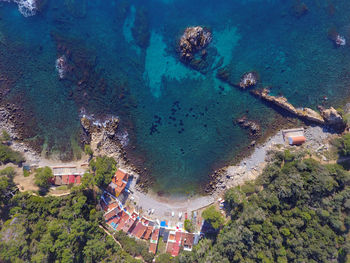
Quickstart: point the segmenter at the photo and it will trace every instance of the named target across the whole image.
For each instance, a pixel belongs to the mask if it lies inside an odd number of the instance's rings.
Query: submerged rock
[[[261,131],[260,125],[257,123],[251,120],[248,120],[246,116],[244,116],[242,117],[237,119],[235,122],[236,123],[241,127],[247,129],[249,129],[251,137],[252,136],[259,136]]]
[[[183,61],[190,61],[194,58],[194,54],[206,47],[211,41],[212,39],[212,35],[210,31],[206,28],[204,28],[200,26],[196,26],[194,27],[190,27],[186,28],[186,29],[181,37],[179,45],[180,52],[180,56]],[[206,51],[202,55],[206,55]]]

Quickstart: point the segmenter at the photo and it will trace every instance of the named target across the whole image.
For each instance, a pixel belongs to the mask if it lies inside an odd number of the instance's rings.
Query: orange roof
[[[79,175],[75,177],[75,182],[76,184],[80,184],[81,182],[81,176]]]
[[[106,221],[107,221],[113,217],[116,216],[116,211],[113,210],[104,215]]]
[[[153,243],[150,243],[149,252],[155,254],[156,254],[157,244]]]
[[[128,232],[131,230],[135,222],[135,219],[134,219],[130,217],[125,221],[125,223],[122,230],[127,233]]]
[[[152,234],[151,240],[157,241],[158,243],[159,229],[160,228],[158,228],[154,230]]]
[[[69,176],[67,175],[62,175],[62,184],[68,184],[69,178]]]
[[[127,174],[122,171],[118,169],[115,175],[112,179],[112,183],[110,186],[114,189],[115,193],[115,194],[119,194],[125,189],[128,179],[128,174]]]
[[[145,233],[147,229],[147,227],[143,225],[142,226],[138,232],[136,236],[136,237],[141,238]]]
[[[108,210],[111,210],[119,206],[118,203],[115,202],[113,203],[108,204]]]
[[[168,241],[175,241],[175,235],[172,233],[170,233],[168,239]]]
[[[152,226],[148,226],[146,232],[144,236],[144,239],[147,240],[149,239],[152,233],[153,227]]]
[[[294,145],[298,145],[304,143],[306,140],[305,136],[294,136],[296,137],[291,137],[287,138],[289,139],[289,144]]]
[[[181,240],[181,232],[176,232],[175,236],[175,240],[176,242],[180,242]]]
[[[124,226],[126,222],[126,221],[129,217],[129,215],[127,213],[123,212],[120,218],[119,223],[116,229],[116,231],[122,230],[122,229]]]

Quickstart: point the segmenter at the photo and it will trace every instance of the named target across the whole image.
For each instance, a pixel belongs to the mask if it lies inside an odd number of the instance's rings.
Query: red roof
[[[147,227],[142,224],[141,225],[141,226],[139,230],[137,232],[135,236],[140,239],[141,239],[141,237],[145,234]]]
[[[124,231],[122,232],[126,232],[126,233],[131,231],[133,226],[134,226],[135,221],[136,220],[130,217],[125,221],[125,223],[122,230]]]
[[[160,228],[158,228],[154,230],[152,234],[151,240],[157,241],[158,243],[159,229]]]
[[[68,176],[69,175],[62,175],[62,184],[68,184],[68,178],[69,180]]]
[[[119,207],[118,203],[115,202],[113,203],[108,204],[108,210],[111,210],[117,207]]]
[[[174,258],[175,257],[179,254],[180,249],[180,245],[178,243],[174,243],[172,249],[171,254]]]
[[[175,236],[175,240],[176,242],[180,242],[181,240],[181,232],[176,232]]]
[[[149,252],[155,254],[156,254],[157,244],[153,243],[150,243]]]
[[[107,221],[113,217],[116,216],[116,212],[117,211],[113,210],[109,212],[104,215],[105,220]]]
[[[81,182],[81,176],[79,175],[78,174],[75,178],[75,182],[76,184],[80,184]]]
[[[119,223],[116,229],[117,231],[122,230],[126,222],[126,221],[129,217],[129,215],[127,213],[123,212],[122,213],[122,214],[120,218]]]
[[[289,144],[294,145],[299,145],[305,142],[306,140],[305,136],[296,136],[294,137],[288,137],[289,141]]]
[[[74,184],[75,180],[75,176],[73,175],[69,175],[69,184]]]
[[[141,222],[138,222],[135,227],[131,233],[132,235],[136,236],[137,232],[138,232],[142,225]]]
[[[129,175],[124,172],[118,169],[115,175],[112,179],[112,184],[110,184],[110,187],[114,189],[114,194],[118,194],[122,193],[126,186],[128,179]]]
[[[152,233],[153,227],[152,226],[148,226],[146,232],[144,236],[144,239],[147,240],[149,239]]]

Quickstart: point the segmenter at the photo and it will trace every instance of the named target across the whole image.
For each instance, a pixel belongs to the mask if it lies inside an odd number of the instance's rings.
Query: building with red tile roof
[[[69,176],[67,175],[62,175],[62,184],[65,185],[69,184]]]
[[[185,249],[184,250],[188,251],[192,251],[193,246],[194,242],[194,234],[192,233],[186,233],[182,232],[181,242],[181,246]]]
[[[155,254],[156,254],[157,246],[157,244],[155,243],[151,243],[149,247],[149,252]]]
[[[115,175],[112,179],[112,182],[108,185],[107,190],[112,194],[117,197],[123,192],[128,182],[129,177],[128,174],[119,169],[118,169]]]
[[[75,182],[75,176],[73,175],[69,175],[69,184],[74,184]]]
[[[122,230],[126,222],[126,221],[129,217],[129,216],[126,212],[122,211],[118,225],[116,229],[116,231]]]
[[[123,232],[127,233],[132,231],[135,224],[135,219],[134,219],[130,217],[125,221],[125,223],[122,229]]]
[[[139,230],[137,232],[135,236],[136,238],[141,239],[144,235],[147,229],[147,226],[146,226],[142,224],[141,225],[141,226]]]
[[[152,226],[148,226],[143,238],[146,240],[148,240],[150,237],[152,233],[153,229],[153,227]]]
[[[104,215],[105,220],[107,221],[116,216],[117,214],[115,210],[112,210],[108,212]]]
[[[75,182],[76,184],[80,184],[81,182],[81,176],[79,175],[78,174],[75,178]]]

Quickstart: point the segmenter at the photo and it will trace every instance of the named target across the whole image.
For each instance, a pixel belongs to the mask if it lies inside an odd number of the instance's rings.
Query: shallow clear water
[[[329,104],[338,105],[348,94],[350,59],[349,45],[338,47],[327,37],[330,30],[336,31],[350,41],[350,7],[346,1],[304,1],[308,9],[307,14],[297,17],[301,7],[301,1],[271,1],[249,0],[243,1],[203,0],[105,1],[47,1],[41,11],[34,16],[24,17],[14,3],[0,2],[0,75],[10,79],[10,91],[3,100],[21,103],[26,111],[31,112],[32,116],[25,124],[28,130],[36,131],[27,136],[42,140],[49,151],[72,152],[79,130],[79,112],[82,107],[99,116],[106,114],[118,115],[130,138],[129,154],[143,159],[142,165],[156,180],[155,190],[182,192],[195,190],[213,170],[229,162],[250,143],[247,131],[233,124],[233,120],[244,115],[260,123],[264,133],[276,116],[274,112],[247,92],[227,85],[216,78],[216,68],[203,75],[180,62],[176,49],[176,44],[184,29],[189,26],[198,25],[209,27],[213,34],[213,40],[209,46],[215,53],[214,64],[222,60],[234,81],[238,82],[243,73],[254,70],[260,74],[260,86],[270,86],[274,94],[283,94],[293,103],[299,106],[316,107],[327,95]],[[65,53],[72,68],[65,79],[60,80],[55,65],[56,59]],[[136,24],[141,25],[137,28],[137,40],[133,31]],[[151,134],[152,124],[155,129]]]

